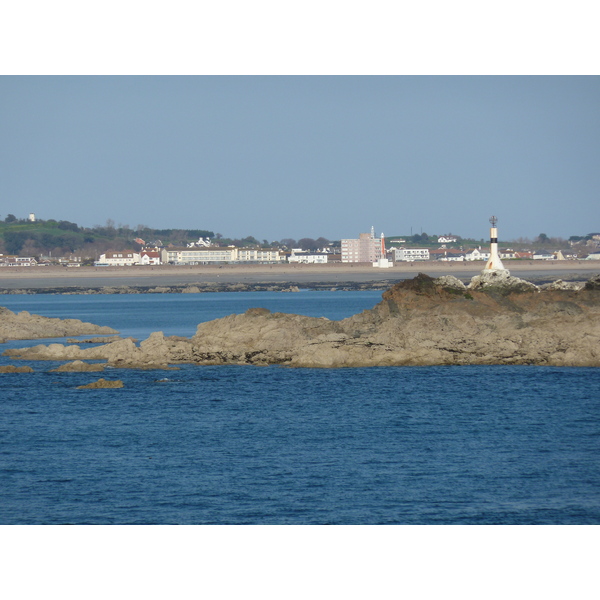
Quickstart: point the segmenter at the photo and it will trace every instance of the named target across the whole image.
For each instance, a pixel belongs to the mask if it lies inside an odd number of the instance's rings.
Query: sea
[[[181,365],[177,371],[111,370],[100,373],[51,373],[60,363],[13,360],[2,355],[0,364],[31,365],[34,374],[0,374],[0,524],[168,524],[295,525],[600,524],[600,369],[523,366],[457,366],[302,369],[283,367]],[[381,298],[381,291],[301,291],[296,293],[256,292],[181,294],[61,295],[3,295],[0,304],[16,312],[24,310],[49,317],[76,318],[113,328],[141,340],[155,330],[170,335],[192,336],[198,323],[256,307],[339,320],[373,307]],[[124,381],[123,389],[80,390],[76,387],[101,377]],[[66,340],[13,341],[0,346],[4,349]]]

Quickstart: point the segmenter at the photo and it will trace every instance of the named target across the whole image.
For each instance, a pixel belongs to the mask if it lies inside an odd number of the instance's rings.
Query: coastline
[[[171,265],[119,267],[28,267],[0,269],[0,294],[29,293],[163,293],[219,291],[294,291],[301,289],[384,289],[402,280],[411,279],[420,272],[433,277],[452,275],[466,282],[472,277],[480,273],[485,263],[480,261],[468,263],[423,261],[410,263],[399,263],[388,269],[375,268],[370,264],[333,263],[322,265],[285,264],[281,265],[201,265],[179,266]],[[542,283],[560,279],[571,281],[583,281],[600,271],[600,265],[593,261],[506,261],[505,266],[511,273],[537,283]]]

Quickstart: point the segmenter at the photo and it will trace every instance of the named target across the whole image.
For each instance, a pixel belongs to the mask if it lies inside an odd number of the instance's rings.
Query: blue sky
[[[160,228],[208,229],[228,237],[252,236],[270,240],[322,236],[336,241],[371,229],[390,235],[426,232],[487,239],[490,215],[497,215],[500,239],[533,238],[540,233],[564,237],[600,231],[600,78],[571,76],[147,76],[1,76],[0,81],[0,219],[11,213],[23,218],[33,211],[39,218],[69,220],[84,226],[104,224],[108,218],[134,228],[139,224]]]

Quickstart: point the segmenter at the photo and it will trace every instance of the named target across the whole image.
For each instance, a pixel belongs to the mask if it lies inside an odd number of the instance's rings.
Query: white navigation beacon
[[[498,254],[498,237],[496,225],[497,221],[497,217],[493,216],[489,219],[492,226],[490,229],[490,257],[485,266],[484,272],[506,270]]]

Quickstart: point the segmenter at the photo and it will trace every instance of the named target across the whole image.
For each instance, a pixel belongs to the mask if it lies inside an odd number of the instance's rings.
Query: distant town
[[[108,220],[105,225],[86,228],[68,221],[41,220],[31,213],[24,219],[8,214],[0,223],[0,267],[37,267],[60,264],[66,267],[93,266],[99,267],[144,265],[261,264],[302,263],[306,264],[349,263],[371,264],[379,268],[388,268],[400,262],[437,261],[487,261],[489,257],[489,239],[473,240],[454,234],[430,235],[423,233],[407,236],[385,236],[371,227],[370,231],[357,233],[354,237],[333,241],[323,238],[284,239],[271,242],[249,236],[242,239],[230,239],[208,230],[153,229],[141,224],[134,229]],[[600,232],[572,236],[567,239],[549,237],[542,232],[532,240],[522,239],[498,243],[501,260],[600,260]]]

